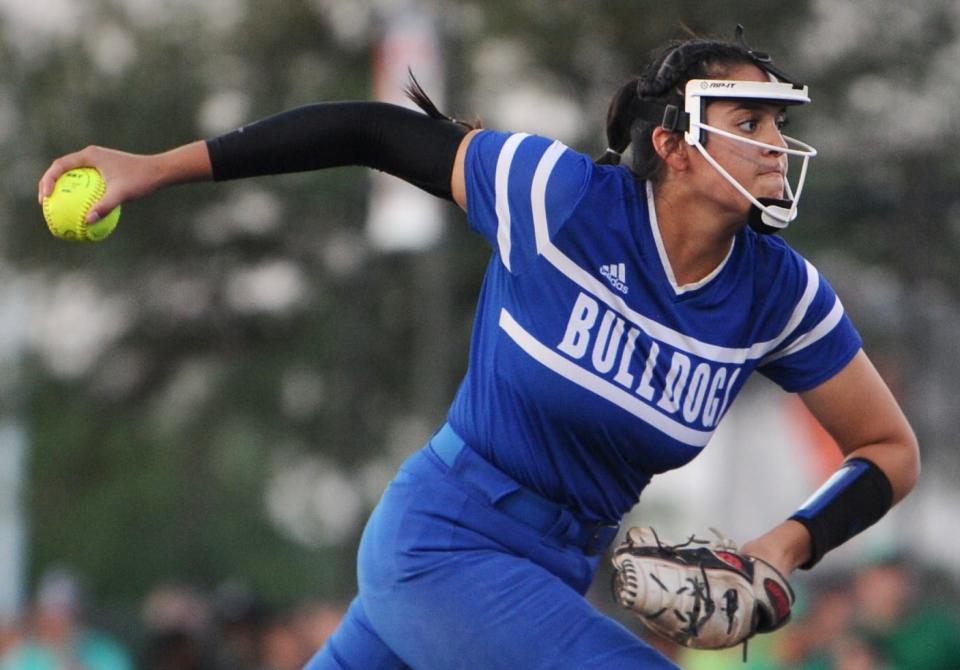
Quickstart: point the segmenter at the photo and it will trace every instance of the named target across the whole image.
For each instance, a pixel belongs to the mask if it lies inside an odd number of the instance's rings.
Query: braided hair
[[[695,38],[675,42],[662,49],[646,67],[640,77],[626,82],[613,97],[608,109],[606,127],[608,150],[595,161],[599,164],[619,164],[621,155],[629,145],[633,147],[633,160],[632,169],[638,178],[658,182],[663,176],[664,162],[653,146],[652,135],[657,123],[638,117],[637,104],[641,101],[650,101],[684,108],[684,85],[691,79],[722,78],[725,72],[737,65],[758,63],[754,53],[738,39],[738,43],[707,39]]]

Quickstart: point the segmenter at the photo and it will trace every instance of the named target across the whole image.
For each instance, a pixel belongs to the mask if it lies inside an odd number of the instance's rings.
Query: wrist
[[[771,565],[784,575],[789,575],[797,568],[808,561],[812,550],[810,534],[801,523],[793,520],[787,520],[763,535],[744,544],[741,549],[744,554],[759,558]]]
[[[155,189],[178,184],[210,180],[213,176],[209,153],[205,141],[196,141],[159,154],[151,155],[151,170],[155,177]]]

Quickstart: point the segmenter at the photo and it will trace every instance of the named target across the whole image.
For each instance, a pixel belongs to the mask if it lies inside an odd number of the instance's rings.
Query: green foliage
[[[361,236],[367,181],[360,169],[323,174],[266,179],[259,186],[282,210],[270,235],[239,229],[213,240],[202,231],[217,211],[230,228],[230,208],[247,190],[240,184],[185,187],[126,206],[117,235],[101,245],[69,246],[52,240],[27,192],[16,201],[24,223],[10,229],[4,263],[50,277],[85,277],[104,298],[122,301],[127,325],[77,378],[56,373],[34,346],[24,377],[30,391],[24,404],[31,436],[28,497],[31,574],[54,562],[68,562],[82,571],[99,597],[136,602],[154,585],[170,579],[211,587],[230,576],[246,579],[268,597],[281,602],[309,593],[344,598],[353,591],[356,532],[325,549],[297,544],[268,518],[263,500],[276,446],[289,443],[320,450],[351,472],[381,450],[390,418],[415,410],[406,401],[411,324],[405,308],[384,302],[412,302],[413,296],[401,290],[384,295],[379,286],[402,287],[416,261],[371,255]],[[250,3],[233,33],[219,36],[191,15],[161,16],[168,29],[138,24],[120,11],[110,15],[137,45],[135,58],[121,73],[106,77],[93,66],[81,34],[52,46],[30,63],[22,62],[20,100],[29,152],[42,162],[92,143],[138,152],[155,152],[204,135],[197,118],[205,100],[225,86],[249,96],[248,120],[316,99],[369,98],[368,47],[338,46],[321,17],[306,2]],[[278,311],[239,308],[235,273],[279,261],[296,268],[307,283],[300,301]],[[307,370],[323,381],[324,391],[315,410],[295,417],[283,416],[284,374],[293,369]],[[364,261],[345,276],[331,274],[323,262],[326,243],[340,234],[356,238]],[[314,81],[303,81],[304,61],[321,64]],[[212,73],[213,62],[233,66]]]

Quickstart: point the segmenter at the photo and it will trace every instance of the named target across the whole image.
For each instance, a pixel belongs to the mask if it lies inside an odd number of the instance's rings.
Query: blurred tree
[[[187,579],[209,586],[233,574],[245,577],[270,598],[285,599],[311,592],[343,597],[352,592],[356,522],[329,538],[314,533],[308,545],[270,519],[264,499],[283,455],[319,449],[344,473],[357,473],[382,444],[391,421],[412,409],[404,405],[412,296],[401,289],[418,259],[371,256],[362,235],[365,183],[358,169],[334,172],[180,190],[126,205],[120,231],[104,245],[80,247],[58,244],[48,236],[27,193],[21,193],[16,207],[32,225],[9,226],[4,261],[35,279],[37,324],[27,376],[27,411],[33,439],[30,494],[32,573],[53,561],[67,561],[82,569],[103,596],[134,600],[160,579]],[[210,136],[258,117],[318,99],[368,98],[368,42],[345,43],[334,36],[322,7],[293,3],[220,2],[215,9],[189,6],[153,13],[134,3],[100,3],[81,12],[78,26],[42,51],[13,64],[20,80],[23,149],[38,173],[51,157],[94,143],[140,152],[158,151],[197,137]],[[336,523],[336,501],[322,512]]]
[[[817,84],[818,96],[803,124],[824,150],[816,162],[803,224],[794,234],[797,243],[826,249],[822,263],[867,339],[868,350],[885,372],[912,421],[924,452],[925,472],[951,486],[960,473],[954,445],[960,422],[950,399],[959,392],[960,356],[953,334],[960,323],[960,287],[955,259],[960,251],[960,195],[956,189],[960,160],[952,149],[960,130],[953,109],[960,83],[955,63],[960,52],[960,17],[956,3],[942,0],[906,6],[900,3],[851,0],[841,3],[815,2],[795,57]]]

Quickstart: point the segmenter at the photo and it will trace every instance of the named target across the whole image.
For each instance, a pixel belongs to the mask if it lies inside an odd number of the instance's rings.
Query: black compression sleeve
[[[218,181],[257,176],[305,171],[338,166],[359,165],[374,168],[401,178],[437,196],[452,200],[450,183],[456,152],[467,129],[456,123],[436,119],[400,106],[375,102],[341,102],[313,104],[280,113],[207,141],[214,177]]]
[[[810,559],[800,568],[808,569],[814,566],[824,555],[875,523],[885,515],[892,505],[893,499],[892,485],[884,471],[868,459],[858,457],[847,460],[825,484],[789,518],[805,526],[810,534],[812,543]]]

